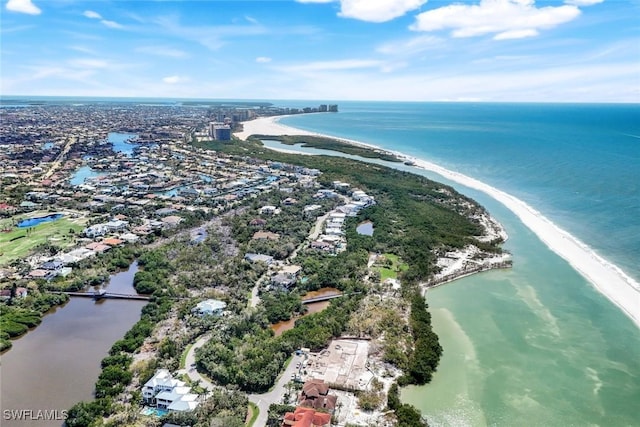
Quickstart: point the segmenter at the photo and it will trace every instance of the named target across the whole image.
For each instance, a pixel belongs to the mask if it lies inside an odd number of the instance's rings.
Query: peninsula
[[[482,206],[448,186],[386,166],[406,160],[399,154],[328,138],[286,137],[271,117],[243,120],[265,108],[203,106],[77,105],[57,104],[2,109],[3,123],[12,139],[2,141],[4,161],[2,204],[3,252],[0,256],[5,301],[2,306],[3,341],[6,351],[15,339],[37,324],[48,309],[81,292],[109,295],[103,286],[109,277],[137,262],[132,284],[147,303],[138,322],[105,355],[92,399],[75,405],[67,412],[67,426],[116,425],[204,424],[214,420],[220,425],[284,425],[288,420],[309,417],[339,425],[426,425],[416,409],[400,401],[398,387],[429,382],[443,350],[433,329],[424,296],[425,289],[475,272],[511,266],[510,256],[499,249],[507,234]],[[305,143],[338,151],[352,158],[298,155],[266,149],[253,134],[270,135],[290,144]],[[34,114],[47,126],[30,127]],[[377,159],[385,164],[371,164],[357,159]]]

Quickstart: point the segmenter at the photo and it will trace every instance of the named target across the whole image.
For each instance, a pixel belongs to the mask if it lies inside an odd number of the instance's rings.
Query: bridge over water
[[[128,294],[109,292],[104,291],[100,292],[75,292],[53,291],[52,293],[66,294],[72,297],[79,297],[92,298],[96,300],[107,299],[116,299],[139,300],[143,300],[147,301],[151,298],[148,296],[141,295],[135,294]]]
[[[361,292],[354,292],[356,293],[343,294],[345,293],[340,293],[324,295],[307,299],[302,299],[301,302],[303,304],[307,304],[324,301],[333,299],[345,296],[356,295],[354,294],[358,294]]]

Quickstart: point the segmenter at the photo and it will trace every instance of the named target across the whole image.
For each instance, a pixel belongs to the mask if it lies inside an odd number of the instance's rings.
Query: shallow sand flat
[[[436,173],[450,180],[471,188],[482,191],[500,202],[508,208],[552,250],[564,259],[628,316],[640,328],[640,285],[616,266],[605,260],[585,244],[554,224],[540,213],[524,202],[502,191],[468,176],[448,170],[433,163],[407,156],[398,152],[394,153],[402,159],[413,161],[417,167]],[[278,120],[285,116],[258,118],[244,123],[244,131],[234,134],[243,140],[252,134],[275,135],[309,135],[322,136],[375,149],[381,148],[360,142],[302,130],[279,124]]]

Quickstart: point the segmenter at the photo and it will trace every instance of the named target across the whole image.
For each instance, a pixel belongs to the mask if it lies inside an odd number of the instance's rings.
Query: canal
[[[2,418],[0,424],[4,427],[30,427],[61,426],[64,421],[30,420],[10,420],[7,411],[33,410],[34,418],[38,411],[57,411],[59,415],[79,401],[93,399],[94,385],[100,373],[100,362],[107,354],[113,343],[119,339],[139,320],[141,310],[146,302],[110,299],[96,302],[88,298],[72,298],[65,306],[52,310],[35,329],[13,342],[13,347],[0,358],[0,387]],[[127,270],[114,274],[104,289],[118,293],[136,293],[133,287],[133,277],[138,268],[135,261]]]

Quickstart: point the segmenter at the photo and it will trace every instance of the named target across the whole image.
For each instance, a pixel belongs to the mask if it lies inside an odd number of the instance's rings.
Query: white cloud
[[[352,18],[365,21],[378,23],[385,22],[404,15],[409,11],[417,9],[428,1],[426,0],[341,0],[341,9],[339,16],[348,18]]]
[[[370,22],[379,23],[388,21],[404,15],[408,12],[418,8],[427,2],[427,0],[295,0],[300,3],[330,3],[336,1],[340,3],[341,9],[337,16]]]
[[[266,63],[271,62],[272,59],[269,57],[257,57],[256,60],[257,63]]]
[[[534,29],[525,29],[523,30],[512,30],[503,32],[498,34],[494,36],[494,40],[500,40],[517,39],[537,36],[540,33]]]
[[[177,58],[186,58],[190,56],[187,52],[169,47],[165,46],[143,46],[135,49],[136,52],[158,56],[164,57]]]
[[[39,15],[42,10],[32,3],[32,0],[9,0],[6,5],[6,9],[10,11],[29,14],[34,15]]]
[[[249,22],[253,24],[259,24],[258,20],[250,16],[245,16],[245,19]]]
[[[180,76],[175,75],[173,76],[168,76],[163,78],[162,81],[167,84],[175,84],[184,82],[188,81],[188,79]]]
[[[539,30],[552,28],[560,24],[571,21],[580,15],[580,10],[575,6],[571,5],[536,7],[534,0],[481,0],[478,5],[453,4],[421,13],[416,18],[416,22],[409,28],[416,31],[435,31],[447,29],[452,29],[452,37],[471,37],[489,34],[495,34],[494,39],[500,40],[536,36]]]
[[[83,68],[98,69],[105,68],[109,67],[109,63],[104,60],[95,59],[91,58],[80,58],[78,59],[73,59],[69,61],[69,65],[76,67]]]
[[[596,4],[601,3],[605,0],[565,0],[565,3],[568,4],[578,6],[590,6]]]
[[[443,39],[429,35],[421,35],[405,40],[393,41],[385,43],[377,47],[376,51],[384,54],[408,56],[413,55],[428,50],[440,47],[443,45]]]
[[[103,19],[102,15],[94,11],[88,10],[87,10],[82,14],[86,17],[90,19],[98,19],[104,25],[110,28],[117,29],[122,29],[123,27],[122,25],[114,21]]]
[[[102,19],[102,16],[98,13],[94,11],[88,10],[87,10],[82,14],[86,17],[92,19]]]
[[[104,25],[110,28],[118,29],[122,29],[123,27],[122,25],[114,21],[108,20],[101,20],[100,22]]]
[[[346,60],[324,61],[313,62],[302,64],[281,67],[282,71],[297,72],[322,72],[326,71],[349,70],[355,69],[379,67],[384,65],[383,61],[372,60],[348,59]]]

